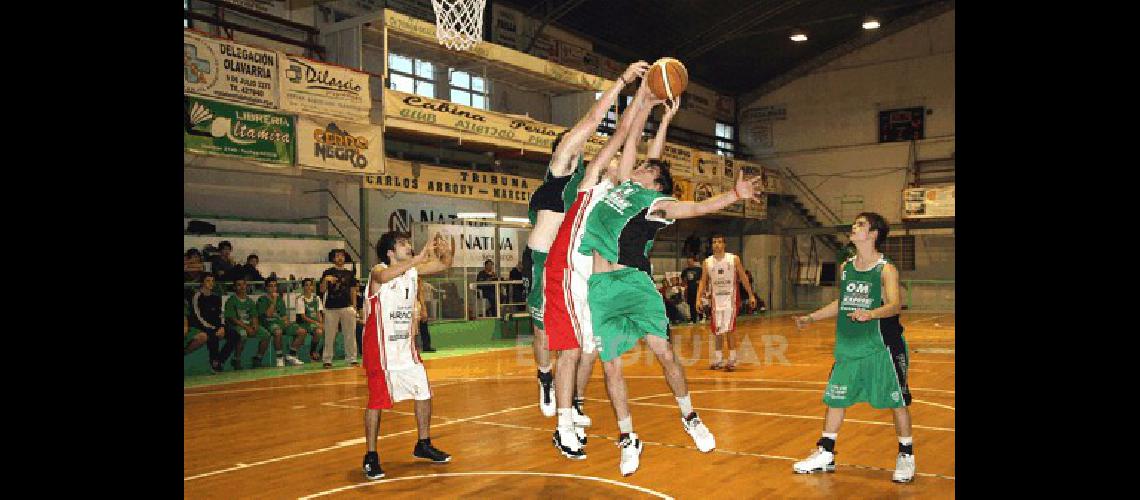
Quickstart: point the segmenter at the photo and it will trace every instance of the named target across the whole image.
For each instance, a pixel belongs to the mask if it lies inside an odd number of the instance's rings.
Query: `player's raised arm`
[[[436,245],[437,234],[433,234],[427,241],[420,253],[416,254],[410,259],[401,262],[395,261],[391,262],[389,266],[382,268],[378,265],[373,268],[371,275],[372,280],[382,284],[398,277],[408,270],[420,264],[427,262],[430,257],[429,254]]]
[[[572,170],[571,161],[576,154],[581,151],[587,141],[605,117],[609,109],[624,86],[642,76],[648,70],[649,64],[644,61],[637,61],[629,66],[623,74],[595,103],[588,113],[581,118],[565,135],[555,150],[549,167],[552,174],[559,177],[569,174]]]
[[[647,158],[652,159],[657,159],[661,157],[666,140],[668,126],[679,109],[680,96],[673,101],[671,105],[667,106],[653,142],[650,145],[647,154]]]
[[[762,176],[757,176],[744,180],[742,171],[737,173],[737,178],[733,191],[724,193],[700,202],[686,202],[670,200],[661,201],[654,205],[654,216],[670,219],[679,219],[697,217],[722,210],[738,200],[753,198],[760,202],[759,197],[763,193]]]
[[[609,138],[606,144],[596,157],[591,161],[578,188],[580,190],[588,189],[597,184],[602,169],[607,167],[619,148],[623,146],[626,139],[630,134],[639,111],[646,105],[643,99],[635,99],[619,118],[618,125],[613,136]]]
[[[622,155],[617,170],[609,172],[609,177],[616,184],[629,179],[637,162],[637,145],[641,135],[640,131],[644,129],[644,125],[653,106],[664,101],[653,97],[644,81],[634,100],[642,103],[636,113],[632,118],[630,131],[624,142]]]

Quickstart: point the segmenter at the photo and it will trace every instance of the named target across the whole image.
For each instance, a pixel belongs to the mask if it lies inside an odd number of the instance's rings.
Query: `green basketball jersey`
[[[883,255],[870,270],[860,271],[855,268],[854,257],[845,261],[841,269],[840,288],[836,334],[835,359],[855,359],[887,351],[881,329],[883,318],[860,322],[850,319],[847,315],[856,310],[870,310],[880,307],[884,304],[881,273],[888,260]],[[894,323],[898,324],[896,315]]]
[[[248,324],[257,312],[257,306],[253,299],[247,295],[244,301],[238,298],[235,294],[231,294],[227,300],[225,306],[224,317],[227,319],[236,318]]]
[[[605,192],[587,217],[579,250],[582,255],[591,255],[595,250],[608,261],[641,268],[648,273],[648,253],[657,230],[673,222],[647,214],[647,210],[656,202],[662,200],[677,200],[673,197],[665,195],[658,191],[646,188],[631,180],[627,180]]]
[[[312,300],[306,300],[302,295],[301,300],[304,305],[304,314],[315,321],[319,321],[319,314],[320,300],[318,295],[314,295]]]
[[[272,318],[267,318],[266,315],[270,305],[269,299],[267,295],[260,297],[257,302],[257,311],[260,317],[264,319],[275,319],[273,318],[283,319],[287,318],[287,310],[283,296],[278,294],[276,302],[276,315]]]

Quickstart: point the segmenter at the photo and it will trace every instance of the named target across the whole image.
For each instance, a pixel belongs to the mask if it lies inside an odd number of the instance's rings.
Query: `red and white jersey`
[[[418,272],[414,267],[386,283],[380,284],[370,278],[364,290],[365,307],[364,312],[365,336],[374,336],[376,348],[380,351],[378,357],[383,370],[397,370],[410,368],[423,363],[416,348],[411,328],[418,290]],[[372,270],[388,268],[385,264],[379,263]],[[373,345],[368,339],[362,342],[366,347]]]
[[[720,310],[736,308],[738,288],[736,276],[736,255],[729,253],[725,253],[724,258],[718,261],[714,255],[705,259],[705,265],[708,276],[709,287],[711,291],[713,308]]]

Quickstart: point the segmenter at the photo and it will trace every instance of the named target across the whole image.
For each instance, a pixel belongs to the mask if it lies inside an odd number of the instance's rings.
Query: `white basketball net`
[[[433,8],[436,15],[436,32],[437,38],[441,44],[453,50],[466,50],[481,41],[483,21],[483,16],[486,0],[432,0]]]

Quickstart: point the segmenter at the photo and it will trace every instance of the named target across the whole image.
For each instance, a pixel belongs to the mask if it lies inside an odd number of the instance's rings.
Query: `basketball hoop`
[[[436,15],[436,33],[439,43],[453,50],[466,50],[481,41],[483,22],[483,16],[486,0],[432,0],[433,8]]]

